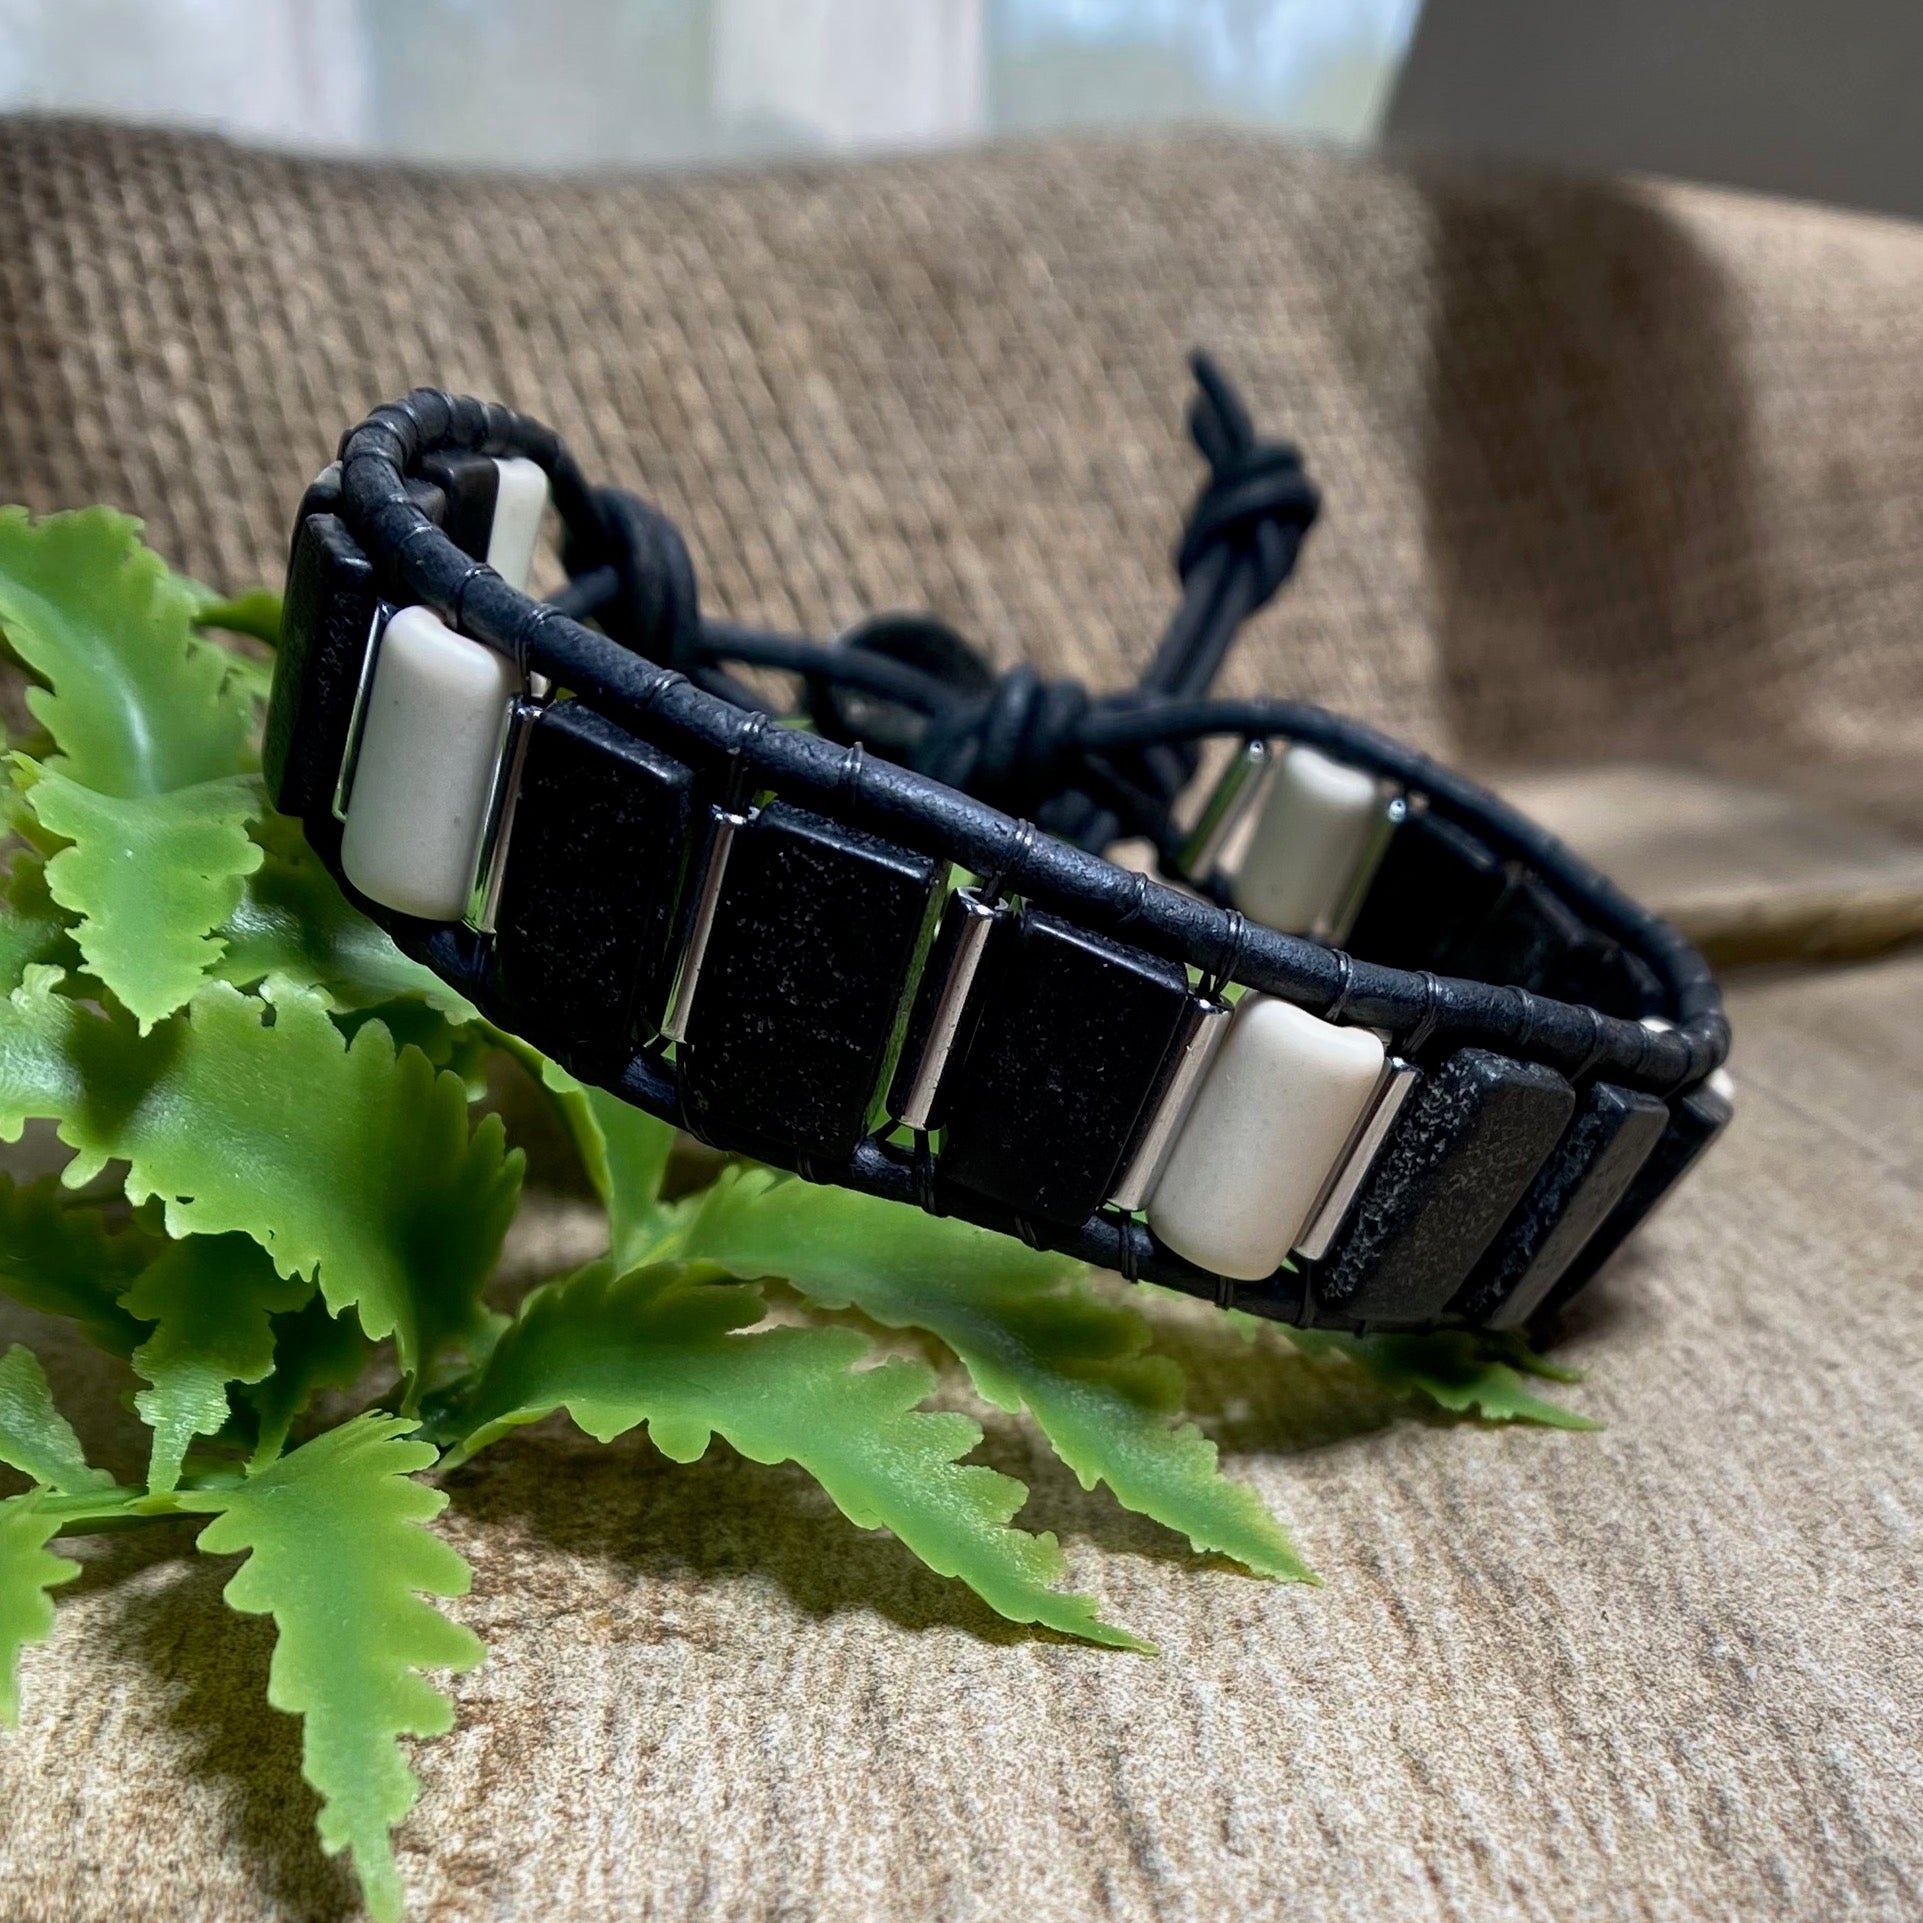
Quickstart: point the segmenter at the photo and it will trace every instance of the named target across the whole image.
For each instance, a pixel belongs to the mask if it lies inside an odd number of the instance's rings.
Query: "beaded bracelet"
[[[1240,627],[1289,577],[1318,501],[1294,448],[1260,440],[1232,387],[1198,354],[1191,431],[1210,468],[1176,554],[1183,595],[1137,686],[1105,697],[1020,667],[997,676],[954,630],[928,617],[881,616],[827,646],[702,615],[687,546],[663,514],[627,491],[589,485],[553,431],[504,407],[420,389],[354,427],[298,511],[265,755],[270,788],[353,898],[414,957],[575,1073],[724,1150],[1017,1235],[1029,1243],[1292,1323],[1349,1329],[1513,1328],[1566,1302],[1662,1198],[1729,1118],[1728,1027],[1705,961],[1679,934],[1498,798],[1406,746],[1308,704],[1207,695]],[[525,591],[548,504],[561,519],[567,586],[544,602]],[[796,676],[800,713],[776,712],[731,669]],[[1207,741],[1230,750],[1198,812],[1184,807]],[[1161,880],[1102,858],[1117,840],[1148,844]]]

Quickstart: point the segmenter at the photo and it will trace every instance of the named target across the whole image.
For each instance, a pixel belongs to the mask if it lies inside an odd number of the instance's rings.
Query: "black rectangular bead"
[[[1648,1219],[1726,1126],[1731,1117],[1731,1105],[1723,1095],[1705,1085],[1667,1103],[1668,1121],[1652,1152],[1641,1165],[1620,1200],[1543,1298],[1539,1313],[1546,1316],[1556,1313],[1592,1279],[1628,1237]]]
[[[657,1023],[666,997],[676,915],[693,830],[693,777],[688,769],[578,701],[562,701],[546,709],[529,727],[510,821],[496,918],[491,972],[503,1022],[567,1064],[587,1072],[626,1062],[637,1040]]]
[[[899,1035],[910,985],[931,933],[944,864],[779,801],[764,808],[735,833],[677,1059],[688,1127],[705,1140],[793,1161],[845,1162],[864,1134]]]
[[[436,518],[453,543],[476,560],[485,560],[489,549],[499,485],[499,470],[493,458],[473,453],[443,453],[427,457],[420,464],[420,477],[440,490],[444,504]]]
[[[1628,1020],[1658,1011],[1663,999],[1659,982],[1650,967],[1631,950],[1593,930],[1585,929],[1580,941],[1565,951],[1541,982],[1539,991],[1560,1000],[1596,1007],[1604,1013]]]
[[[339,515],[342,492],[341,474],[338,464],[332,464],[308,486],[304,493],[294,521],[294,539],[298,539],[300,530],[310,516],[319,513]],[[405,479],[404,487],[411,501],[438,525],[445,519],[446,498],[438,486],[416,475]]]
[[[1371,1324],[1408,1325],[1429,1322],[1441,1313],[1496,1235],[1561,1137],[1575,1104],[1571,1085],[1554,1071],[1474,1048],[1458,1050],[1417,1091],[1387,1142],[1314,1282],[1317,1302],[1342,1317]]]
[[[1395,831],[1346,946],[1360,959],[1521,987],[1632,1019],[1653,1008],[1658,987],[1646,965],[1611,938],[1588,927],[1541,878],[1500,860],[1477,837],[1425,809],[1412,815]]]
[[[305,489],[292,525],[290,551],[310,516],[321,513],[339,515],[342,494],[341,471],[336,462],[330,465]]]
[[[1503,893],[1485,916],[1461,930],[1439,953],[1436,965],[1440,972],[1480,981],[1518,986],[1542,993],[1567,952],[1586,934],[1581,922],[1535,877],[1513,868]]]
[[[1464,1319],[1496,1328],[1516,1328],[1526,1322],[1624,1194],[1654,1149],[1669,1120],[1667,1106],[1657,1097],[1608,1084],[1596,1084],[1583,1096],[1570,1127],[1532,1183],[1524,1197],[1449,1309]]]
[[[979,1014],[968,1049],[944,1083],[947,1119],[939,1166],[941,1176],[1027,1216],[1076,1227],[1096,1212],[1112,1192],[1146,1105],[1160,1082],[1190,995],[1186,971],[1178,964],[1141,953],[1037,911],[1025,911],[992,933],[978,983]]]
[[[1411,813],[1394,831],[1345,945],[1355,957],[1403,969],[1441,969],[1441,958],[1466,930],[1480,923],[1497,905],[1510,884],[1509,871],[1480,840],[1425,808]]]
[[[1654,1006],[1656,983],[1646,966],[1612,939],[1592,929],[1538,876],[1517,870],[1497,904],[1480,923],[1466,930],[1440,954],[1437,965],[1441,972],[1523,988],[1558,999],[1598,1007],[1606,1013],[1633,1020]]]
[[[303,819],[312,840],[337,839],[332,806],[378,602],[373,567],[336,515],[321,513],[304,520],[294,543],[286,586],[282,628],[266,725],[262,759],[269,793],[277,810]]]

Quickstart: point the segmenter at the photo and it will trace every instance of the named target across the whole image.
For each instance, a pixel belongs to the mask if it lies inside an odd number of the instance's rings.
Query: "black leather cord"
[[[621,490],[588,488],[552,430],[503,408],[424,389],[377,411],[342,441],[343,514],[394,599],[418,601],[662,747],[697,764],[723,758],[741,777],[912,849],[951,860],[1087,927],[1207,970],[1237,935],[1237,979],[1320,1012],[1411,1037],[1489,1049],[1665,1095],[1703,1080],[1727,1055],[1728,1029],[1708,967],[1682,937],[1493,795],[1373,730],[1301,703],[1202,699],[1240,623],[1286,579],[1316,505],[1293,449],[1258,442],[1228,383],[1203,359],[1193,429],[1212,470],[1181,543],[1184,601],[1140,687],[1102,698],[1020,667],[959,694],[956,674],[931,674],[871,648],[831,647],[702,618],[685,544],[660,512]],[[1168,812],[1196,740],[1211,734],[1291,737],[1420,789],[1437,809],[1546,878],[1585,921],[1629,947],[1652,969],[1674,1028],[1659,1030],[1514,988],[1382,967],[1261,926],[1236,930],[1229,909],[1112,866],[1074,842],[1108,835],[1107,818],[1169,846]],[[549,474],[575,581],[557,604],[536,603],[461,552],[409,495],[405,478],[428,453],[455,449],[535,459]],[[925,723],[905,768],[874,754],[851,763],[836,739],[768,724],[769,709],[726,673],[726,662],[795,672],[814,688],[846,688],[898,704]],[[867,1144],[873,1183],[893,1182],[891,1148]],[[1045,828],[1081,811],[1067,838],[1037,833],[1010,810],[1041,816]],[[652,1108],[656,1093],[639,1063],[633,1098]]]
[[[1268,603],[1292,574],[1303,540],[1319,512],[1320,498],[1292,444],[1260,442],[1241,398],[1208,355],[1197,352],[1190,361],[1201,391],[1190,410],[1190,431],[1211,472],[1193,508],[1176,555],[1177,572],[1187,587],[1207,568],[1209,577],[1204,595],[1189,595],[1140,685],[1145,693],[1197,696],[1211,685],[1241,623]]]
[[[1121,834],[1144,836],[1172,855],[1174,840],[1168,814],[1193,775],[1198,759],[1186,736],[1144,734],[1113,752],[1087,724],[1099,711],[1206,693],[1244,622],[1269,602],[1291,575],[1320,500],[1293,445],[1259,440],[1240,396],[1208,355],[1191,356],[1199,390],[1189,412],[1190,433],[1210,470],[1184,527],[1174,560],[1185,592],[1152,660],[1132,691],[1096,700],[1077,681],[1046,681],[1024,664],[995,677],[983,663],[964,674],[936,675],[865,647],[831,646],[697,616],[692,570],[679,535],[658,511],[620,489],[595,490],[603,532],[567,545],[571,581],[553,603],[575,618],[595,618],[612,637],[744,705],[763,705],[743,689],[718,687],[713,670],[727,663],[794,672],[810,684],[815,725],[832,739],[853,738],[818,690],[850,687],[894,702],[926,720],[907,765],[1010,812],[1033,815],[1051,832],[1097,851]]]

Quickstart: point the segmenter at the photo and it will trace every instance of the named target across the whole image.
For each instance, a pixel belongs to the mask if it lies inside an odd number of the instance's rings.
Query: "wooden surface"
[[[1029,1521],[1061,1530],[1077,1575],[1163,1648],[1154,1660],[1081,1648],[1007,1628],[885,1538],[849,1530],[799,1476],[730,1456],[675,1469],[638,1442],[600,1450],[558,1426],[520,1434],[455,1478],[448,1527],[478,1570],[461,1614],[494,1644],[490,1663],[458,1684],[460,1733],[419,1753],[426,1789],[402,1858],[419,1917],[478,1918],[1644,1918],[1912,1916],[1923,1902],[1923,1682],[1918,1573],[1923,1366],[1918,1177],[1923,1158],[1923,958],[1738,987],[1740,1115],[1722,1151],[1617,1271],[1566,1347],[1594,1376],[1571,1396],[1610,1425],[1593,1437],[1404,1420],[1335,1365],[1309,1365],[1269,1338],[1251,1354],[1204,1310],[1178,1316],[1204,1419],[1297,1532],[1326,1586],[1283,1588],[1204,1564],[1044,1464],[1014,1424],[991,1420],[988,1458],[1036,1481]],[[0,1908],[18,1919],[337,1917],[346,1884],[314,1851],[293,1723],[258,1707],[269,1636],[217,1607],[224,1567],[194,1558],[183,1535],[166,1548],[103,1543],[62,1603],[55,1641],[26,1659],[23,1729],[0,1741]]]

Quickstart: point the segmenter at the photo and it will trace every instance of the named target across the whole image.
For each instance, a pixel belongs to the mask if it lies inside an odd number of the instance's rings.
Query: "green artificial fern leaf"
[[[193,622],[197,631],[225,637],[245,636],[278,650],[283,616],[282,596],[271,588],[257,587],[232,598],[217,597],[211,590],[200,588],[201,602]],[[230,638],[219,641],[229,663],[232,685],[264,706],[271,698],[274,664],[233,646]]]
[[[76,1494],[111,1486],[112,1477],[89,1466],[75,1433],[56,1407],[39,1361],[27,1347],[15,1345],[0,1360],[0,1460],[27,1475],[37,1484],[62,1494]]]
[[[275,648],[279,645],[283,614],[282,595],[268,587],[256,587],[234,597],[203,599],[194,616],[194,626],[203,629],[216,629],[253,638]]]
[[[79,1575],[78,1563],[50,1552],[46,1546],[63,1525],[62,1517],[37,1491],[0,1502],[0,1722],[10,1727],[18,1722],[18,1660],[23,1647],[43,1640],[53,1628],[53,1609],[48,1590]]]
[[[136,1227],[110,1236],[96,1208],[77,1202],[52,1175],[22,1186],[0,1173],[0,1292],[38,1313],[70,1317],[96,1347],[129,1358],[146,1335],[146,1328],[120,1305],[119,1296],[162,1245]]]
[[[1533,1350],[1521,1334],[1510,1332],[1499,1335],[1486,1335],[1483,1339],[1489,1357],[1506,1363],[1521,1374],[1568,1385],[1578,1384],[1586,1380],[1586,1371],[1578,1367],[1558,1362]]]
[[[264,707],[271,699],[273,680],[273,666],[231,648],[222,642],[222,650],[226,655],[230,665],[231,687]]]
[[[248,824],[264,808],[257,777],[232,776],[161,794],[126,797],[95,791],[18,755],[13,760],[27,781],[27,799],[42,827],[72,843],[47,863],[46,882],[54,902],[83,918],[74,936],[90,970],[137,1017],[143,1032],[187,1002],[223,952],[218,930],[240,901],[244,877],[261,865],[262,849],[248,837]]]
[[[716,1432],[752,1461],[800,1463],[859,1528],[889,1527],[931,1569],[963,1580],[1005,1617],[1116,1646],[1142,1648],[1136,1639],[1102,1620],[1090,1600],[1053,1589],[1066,1568],[1057,1541],[1008,1526],[1027,1494],[1020,1482],[959,1460],[981,1439],[978,1425],[958,1413],[919,1410],[936,1379],[925,1366],[899,1359],[859,1368],[874,1352],[855,1330],[777,1328],[741,1333],[764,1314],[758,1290],[705,1280],[710,1271],[674,1266],[645,1269],[620,1279],[602,1262],[531,1295],[453,1418],[465,1436],[449,1460],[461,1461],[508,1429],[564,1407],[583,1430],[603,1442],[646,1422],[661,1453],[680,1463],[699,1459]]]
[[[280,1276],[264,1250],[245,1234],[194,1236],[172,1244],[133,1284],[121,1301],[130,1314],[157,1325],[131,1359],[136,1372],[152,1386],[136,1394],[135,1405],[153,1433],[148,1488],[157,1494],[174,1490],[192,1437],[217,1433],[229,1419],[228,1382],[259,1382],[276,1364],[276,1344],[270,1316],[298,1309],[314,1290],[311,1281]]]
[[[477,1022],[479,1011],[429,970],[407,958],[374,922],[354,908],[308,845],[296,820],[266,813],[254,824],[254,837],[265,858],[243,878],[238,897],[219,933],[225,950],[214,970],[220,977],[245,988],[275,976],[324,993],[336,1007],[357,1010],[409,999],[419,1000],[456,1023]]]
[[[484,1024],[456,1024],[420,1000],[406,999],[379,1004],[366,1010],[334,1010],[335,1025],[350,1042],[363,1027],[375,1022],[385,1028],[397,1051],[411,1047],[424,1056],[437,1070],[450,1070],[460,1081],[470,1102],[480,1102],[488,1093],[491,1053]],[[269,983],[261,992],[272,995],[281,992]]]
[[[140,523],[109,508],[93,508],[32,520],[22,508],[0,509],[0,627],[12,649],[43,685],[30,691],[27,704],[58,750],[49,765],[96,793],[125,798],[162,794],[243,772],[248,764],[254,702],[234,682],[232,656],[193,633],[205,593],[171,573],[139,539]]]
[[[415,1379],[444,1347],[489,1333],[479,1294],[517,1203],[523,1157],[506,1152],[501,1123],[491,1115],[469,1134],[465,1088],[454,1074],[438,1074],[418,1050],[395,1051],[386,1029],[372,1021],[344,1041],[320,996],[271,984],[272,1006],[217,983],[205,988],[187,1011],[140,1039],[124,1019],[97,1014],[58,992],[55,971],[29,968],[26,981],[0,1007],[0,1138],[13,1139],[27,1116],[53,1117],[75,1154],[62,1179],[78,1185],[115,1157],[126,1161],[129,1198],[162,1197],[170,1236],[243,1232],[264,1246],[282,1274],[316,1276],[334,1313],[352,1305],[371,1339],[394,1335],[404,1371]]]
[[[200,640],[192,628],[204,592],[171,575],[138,539],[138,523],[101,508],[34,521],[13,509],[0,511],[0,624],[15,652],[45,685],[30,690],[29,705],[57,751],[43,764],[17,757],[16,775],[40,827],[69,843],[48,865],[52,899],[82,917],[78,943],[93,973],[148,1026],[186,1002],[220,951],[215,931],[239,899],[239,879],[261,859],[245,828],[261,807],[257,782],[243,779],[255,704],[227,651]]]
[[[717,1263],[743,1278],[782,1276],[825,1308],[855,1307],[885,1326],[925,1328],[955,1351],[985,1399],[1011,1413],[1025,1406],[1086,1489],[1104,1481],[1122,1504],[1184,1534],[1197,1550],[1223,1552],[1262,1574],[1308,1580],[1311,1574],[1253,1490],[1221,1474],[1215,1446],[1192,1425],[1174,1422],[1185,1396],[1184,1378],[1174,1361],[1148,1353],[1149,1325],[1132,1309],[1101,1302],[1078,1282],[1078,1265],[960,1222],[869,1197],[751,1171],[730,1171],[710,1192],[686,1229],[683,1255]]]
[[[1475,1415],[1489,1421],[1522,1421],[1568,1430],[1596,1430],[1603,1425],[1530,1392],[1517,1365],[1514,1347],[1460,1330],[1424,1335],[1382,1335],[1357,1338],[1335,1332],[1290,1331],[1289,1339],[1308,1354],[1339,1353],[1373,1374],[1395,1394],[1419,1396],[1451,1412]],[[1572,1376],[1540,1364],[1528,1372],[1568,1381]]]
[[[674,1217],[660,1206],[660,1191],[676,1135],[674,1128],[604,1090],[584,1085],[551,1060],[539,1063],[543,1082],[556,1097],[586,1171],[610,1218],[610,1258],[617,1273],[624,1273],[650,1259],[660,1247]]]
[[[39,964],[77,971],[82,961],[66,916],[47,891],[45,862],[39,854],[16,851],[0,891],[0,992],[8,992],[20,982],[28,966]]]
[[[387,1923],[401,1915],[402,1891],[388,1835],[415,1802],[420,1787],[395,1741],[400,1735],[435,1737],[452,1726],[448,1699],[417,1672],[473,1667],[485,1653],[478,1639],[421,1598],[466,1594],[470,1571],[457,1552],[422,1527],[445,1506],[446,1496],[410,1479],[436,1460],[432,1446],[405,1439],[412,1425],[400,1418],[369,1414],[318,1436],[232,1491],[182,1497],[183,1506],[220,1510],[197,1545],[209,1554],[248,1552],[249,1559],[228,1583],[224,1599],[239,1612],[273,1615],[278,1630],[267,1694],[273,1707],[304,1717],[303,1774],[324,1800],[317,1824],[326,1851],[350,1850],[371,1914]]]
[[[291,1426],[317,1392],[325,1388],[351,1388],[368,1360],[368,1345],[353,1315],[332,1316],[318,1291],[298,1311],[272,1317],[274,1349],[271,1371],[261,1380],[241,1391],[242,1399],[253,1409],[259,1426],[251,1464],[256,1470],[274,1459],[284,1447]]]

